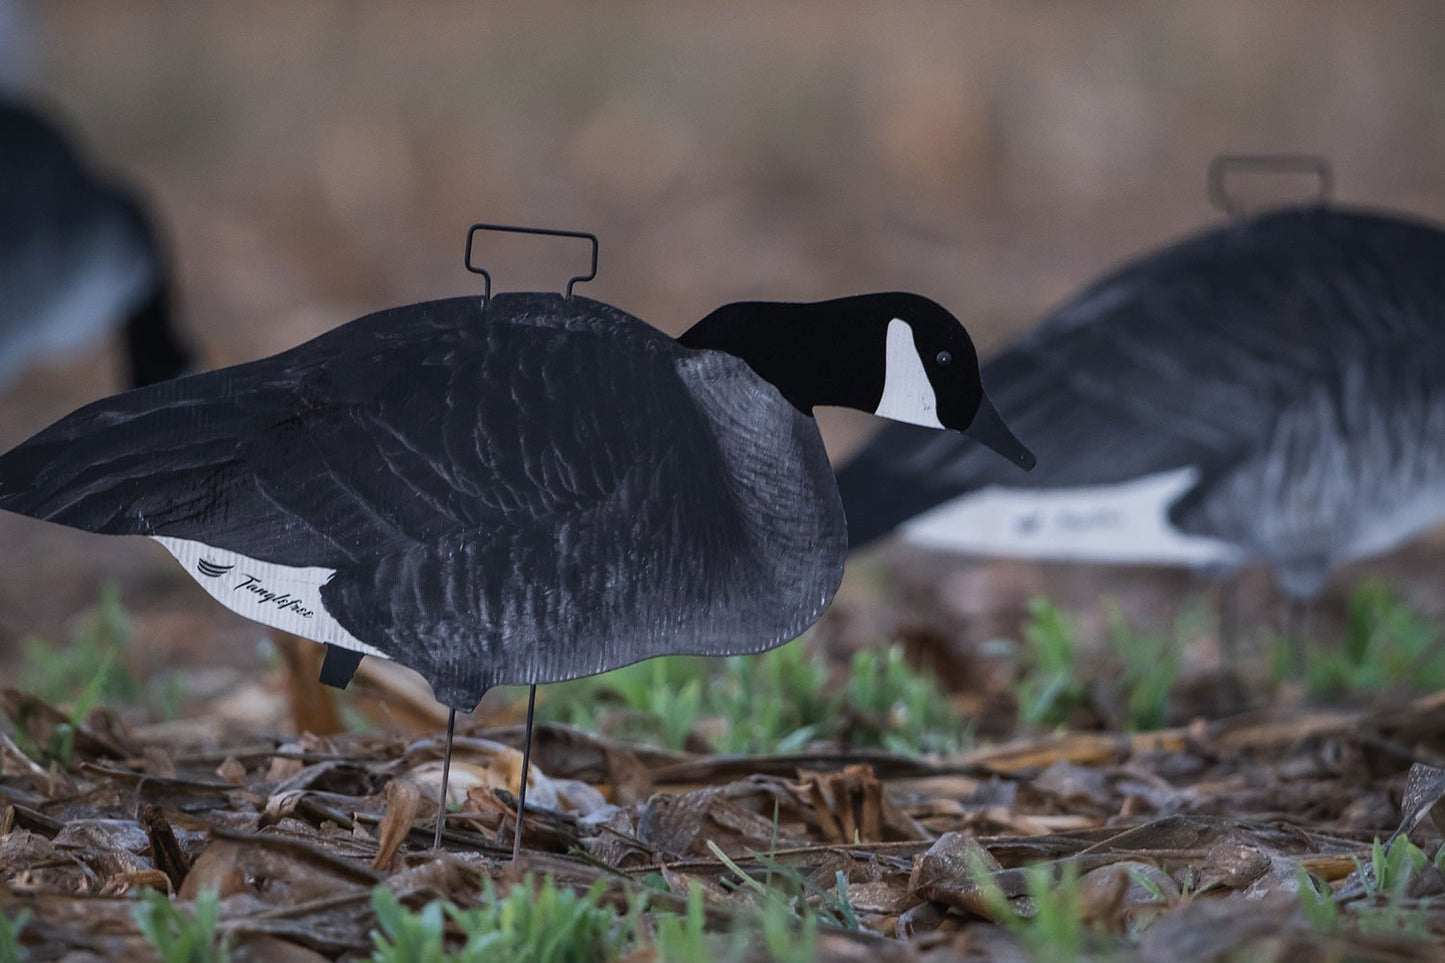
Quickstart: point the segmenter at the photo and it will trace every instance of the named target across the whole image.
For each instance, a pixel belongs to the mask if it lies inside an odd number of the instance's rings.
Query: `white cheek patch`
[[[878,416],[931,428],[944,428],[937,416],[937,398],[913,339],[911,327],[902,319],[892,319],[887,330],[885,379],[883,392],[875,412]]]
[[[1194,485],[1198,469],[1187,467],[1119,484],[1048,490],[985,488],[916,517],[902,528],[903,537],[911,543],[971,554],[1137,564],[1174,564],[1192,566],[1235,563],[1241,557],[1238,548],[1214,539],[1183,534],[1168,523],[1169,506]]]
[[[294,567],[265,562],[198,542],[160,536],[154,536],[207,592],[228,608],[249,619],[318,642],[329,643],[367,655],[389,659],[383,652],[358,640],[330,615],[321,603],[320,590],[335,574],[334,570],[318,567]]]

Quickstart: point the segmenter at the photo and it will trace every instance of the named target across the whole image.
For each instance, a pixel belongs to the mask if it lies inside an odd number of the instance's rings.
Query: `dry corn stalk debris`
[[[980,959],[1024,951],[983,889],[988,879],[1023,917],[1033,911],[1029,874],[1078,875],[1080,918],[1101,934],[1134,934],[1118,945],[1141,959],[1221,958],[1247,951],[1262,959],[1286,959],[1308,950],[1364,959],[1430,959],[1434,946],[1386,930],[1322,932],[1305,918],[1297,891],[1304,870],[1341,900],[1370,899],[1370,843],[1399,832],[1432,854],[1439,844],[1435,805],[1445,792],[1445,773],[1414,760],[1439,758],[1438,697],[1376,711],[1259,714],[1144,735],[1075,732],[1026,738],[941,761],[833,750],[765,757],[700,756],[621,744],[576,728],[543,725],[537,735],[522,867],[507,863],[520,730],[466,731],[456,742],[445,853],[430,851],[439,784],[439,739],[340,734],[245,745],[193,744],[183,726],[131,732],[101,711],[75,730],[70,765],[44,764],[35,749],[65,716],[24,692],[4,690],[0,706],[24,738],[0,737],[0,907],[30,915],[22,940],[38,960],[74,952],[108,958],[145,957],[130,910],[137,892],[153,889],[186,900],[211,887],[221,895],[222,929],[253,952],[343,958],[370,952],[371,890],[386,885],[408,899],[479,900],[485,879],[516,880],[527,869],[581,888],[605,879],[620,908],[648,874],[659,874],[675,895],[699,884],[719,927],[747,913],[738,872],[760,879],[781,867],[837,898],[841,879],[859,930],[822,933],[825,958]],[[1418,930],[1445,935],[1445,879],[1432,868],[1411,883]]]

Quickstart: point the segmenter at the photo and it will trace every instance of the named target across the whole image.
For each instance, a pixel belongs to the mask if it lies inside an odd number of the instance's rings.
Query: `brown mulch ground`
[[[766,853],[836,897],[840,873],[861,928],[823,932],[826,959],[1025,959],[1017,939],[997,925],[969,870],[980,858],[1025,915],[1026,863],[1081,875],[1082,914],[1108,958],[1287,960],[1309,953],[1337,959],[1429,959],[1438,949],[1386,926],[1348,923],[1329,934],[1310,926],[1296,893],[1301,869],[1331,887],[1340,906],[1380,905],[1356,861],[1369,865],[1371,841],[1401,830],[1432,855],[1441,837],[1430,810],[1445,791],[1445,774],[1428,764],[1445,762],[1445,695],[1372,708],[1267,710],[1145,734],[1067,732],[1007,740],[944,761],[819,749],[808,754],[748,758],[664,752],[557,725],[538,727],[521,865],[508,861],[522,728],[459,727],[444,852],[432,851],[441,738],[347,733],[268,740],[212,718],[129,727],[100,710],[77,732],[72,766],[43,766],[17,744],[16,728],[41,745],[65,716],[32,696],[7,688],[0,707],[13,724],[0,735],[0,909],[32,914],[23,938],[34,959],[146,959],[131,913],[137,892],[152,888],[188,901],[206,886],[220,890],[223,927],[253,959],[346,959],[370,953],[371,889],[384,884],[413,904],[435,897],[474,903],[486,878],[514,881],[530,870],[582,888],[603,878],[619,900],[657,873],[675,895],[703,885],[714,925],[725,929],[749,904],[730,865],[763,878]],[[1445,934],[1445,879],[1429,867],[1415,877],[1405,905],[1420,933]],[[405,687],[371,673],[400,731],[412,712],[424,726],[426,711]],[[309,696],[302,721],[328,728]]]

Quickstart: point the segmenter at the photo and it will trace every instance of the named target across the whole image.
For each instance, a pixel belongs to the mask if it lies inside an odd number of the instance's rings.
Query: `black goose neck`
[[[726,352],[743,360],[762,378],[770,383],[797,409],[808,415],[816,405],[866,407],[877,398],[883,373],[881,352],[870,349],[883,335],[871,329],[877,325],[857,323],[863,316],[850,309],[840,309],[842,302],[803,304],[763,302],[741,302],[718,308],[678,338],[685,347]]]
[[[125,319],[123,336],[126,355],[126,374],[131,387],[142,387],[185,374],[193,362],[191,349],[176,329],[174,321],[168,249],[164,239],[141,198],[119,187],[103,186],[115,215],[124,226],[125,236],[131,251],[146,262],[151,276],[148,287]]]
[[[182,375],[191,367],[191,352],[175,329],[172,317],[169,285],[163,280],[158,280],[150,292],[127,319],[124,330],[128,379],[131,387],[142,387]]]

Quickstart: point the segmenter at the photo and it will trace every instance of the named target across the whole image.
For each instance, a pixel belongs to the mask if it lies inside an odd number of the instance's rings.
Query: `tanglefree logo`
[[[241,573],[243,581],[234,587],[233,591],[244,590],[258,596],[264,604],[272,605],[282,611],[294,612],[305,618],[313,618],[314,611],[304,606],[300,599],[293,596],[289,593],[277,593],[267,588],[258,577],[245,573]]]
[[[275,607],[284,612],[293,612],[307,619],[314,618],[314,610],[306,606],[301,599],[287,592],[277,592],[270,589],[265,585],[260,577],[243,572],[239,573],[241,581],[232,587],[232,591],[245,591],[258,597],[261,604]],[[232,571],[236,564],[221,564],[201,557],[197,562],[197,570],[203,575],[209,578],[219,578]]]

